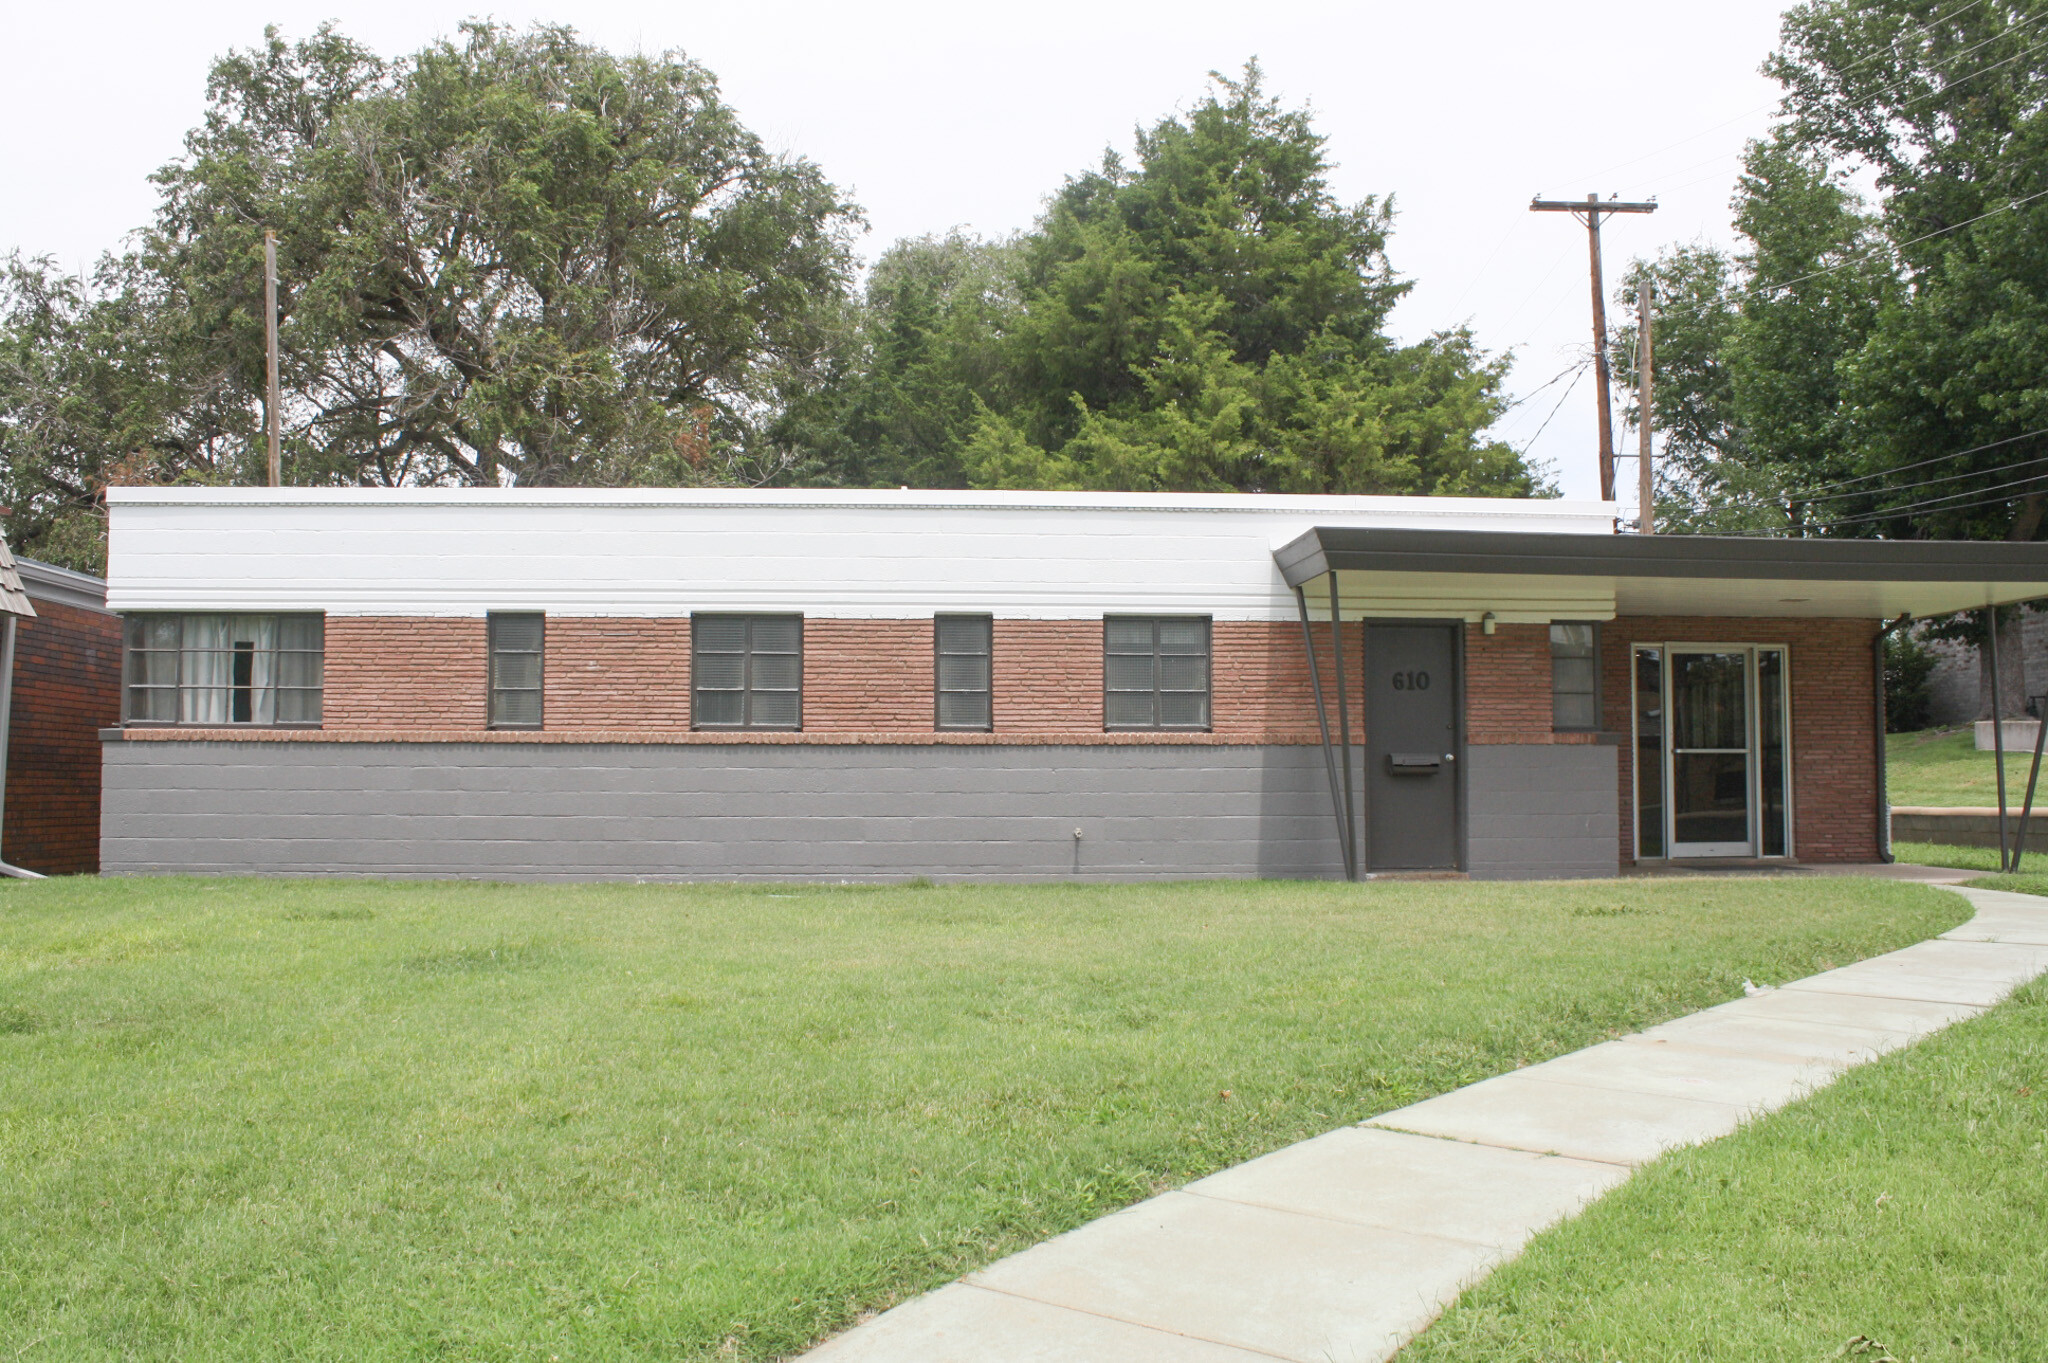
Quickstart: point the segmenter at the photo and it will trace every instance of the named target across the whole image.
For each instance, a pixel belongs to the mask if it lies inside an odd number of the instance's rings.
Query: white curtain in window
[[[231,634],[235,618],[223,615],[186,615],[183,622],[180,664],[179,722],[184,724],[217,725],[229,723],[232,670]]]
[[[250,722],[261,725],[276,723],[278,621],[276,616],[236,616],[233,631],[233,644],[253,644],[251,683]]]

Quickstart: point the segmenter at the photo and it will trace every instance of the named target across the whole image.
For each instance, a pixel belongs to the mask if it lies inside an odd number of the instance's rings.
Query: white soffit
[[[1830,581],[1708,578],[1606,578],[1346,570],[1338,573],[1341,608],[1346,618],[1438,618],[1477,621],[1490,611],[1501,623],[1537,623],[1558,620],[1608,620],[1618,615],[1755,618],[1831,618],[1890,619],[1906,613],[1920,619],[1998,603],[2048,597],[2048,584]],[[1321,579],[1305,585],[1313,619],[1328,620],[1327,585]]]
[[[2048,596],[2048,584],[2017,582],[1906,582],[1740,579],[1623,578],[1615,582],[1616,611],[1625,615],[1714,615],[1744,617],[1813,617],[1889,619],[1906,612],[1916,617],[1938,616],[1995,603],[2008,603]]]

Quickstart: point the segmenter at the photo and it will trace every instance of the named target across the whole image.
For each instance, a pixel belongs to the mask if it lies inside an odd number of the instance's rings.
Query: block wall
[[[5,777],[4,842],[0,842],[0,860],[46,874],[89,873],[98,870],[102,768],[98,729],[119,724],[122,632],[116,615],[35,599],[36,618],[17,620],[14,688]]]

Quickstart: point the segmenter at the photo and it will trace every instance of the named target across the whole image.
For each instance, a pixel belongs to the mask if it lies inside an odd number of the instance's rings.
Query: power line
[[[1846,525],[1897,518],[1910,512],[1931,509],[1945,511],[1963,510],[1996,502],[2010,500],[2010,497],[1986,497],[1980,501],[1947,506],[1941,504],[1958,498],[1992,493],[2039,482],[2048,476],[2048,471],[1986,488],[1968,490],[1884,510],[1818,523],[1834,526]]]
[[[1533,398],[1552,385],[1583,368],[1589,361],[1568,367],[1543,384],[1508,403],[1502,410],[1503,415]]]
[[[2009,211],[2048,196],[2048,190],[2042,190],[2011,201],[2006,204],[1955,224],[1895,244],[1883,243],[1896,252]],[[1863,257],[1856,257],[1790,279],[1770,284],[1751,284],[1752,289],[1783,290],[1795,285],[1863,262]]]
[[[1580,182],[1595,180],[1612,172],[1648,161],[1673,149],[1746,120],[1777,106],[1782,101],[1775,99],[1770,102],[1745,111],[1723,122],[1644,154],[1606,167],[1589,175],[1559,178],[1563,180]],[[1981,4],[1987,0],[1967,0],[1964,4],[1912,30],[1911,37],[1924,36],[1936,27]],[[1894,48],[1888,44],[1884,51],[1870,54],[1842,69],[1845,74],[1891,53]]]
[[[1814,502],[1836,500],[1858,497],[1873,497],[1909,492],[1943,483],[2013,471],[2031,465],[2048,462],[2048,456],[2040,456],[1994,469],[1972,470],[1933,478],[1912,483],[1833,493],[1813,497],[1793,496],[1787,499],[1803,502]]]
[[[2048,48],[2048,39],[2018,53],[1956,78],[1939,87],[1902,102],[1898,111],[1903,112],[1922,102],[1954,91],[1962,84]],[[1938,72],[1949,63],[1988,43],[2010,35],[2025,26],[2048,18],[2047,13],[2014,25],[1999,35],[1931,66],[1930,72]],[[1719,177],[1708,175],[1673,186],[1666,186],[1663,192],[1672,194]],[[1722,161],[1723,157],[1717,156],[1698,161],[1668,173],[1681,174]],[[1909,79],[1894,84],[1879,92],[1873,98],[1901,89],[1913,82]]]
[[[1531,449],[1548,425],[1575,390],[1579,378],[1583,377],[1585,370],[1591,366],[1592,360],[1580,363],[1575,372],[1572,383],[1568,386],[1551,412],[1537,430],[1523,446],[1524,453]]]
[[[2048,427],[1938,456],[1914,463],[1854,477],[1785,494],[1789,498],[1804,500],[1832,489],[1933,465],[2038,436],[2048,435]]]

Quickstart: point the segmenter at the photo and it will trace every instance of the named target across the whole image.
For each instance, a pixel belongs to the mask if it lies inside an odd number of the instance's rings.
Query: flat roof
[[[1616,614],[1853,617],[1927,616],[2048,597],[2048,543],[1606,535],[1399,528],[1316,527],[1275,551],[1275,559],[1290,587],[1336,572],[1341,577],[1347,609],[1369,610],[1377,592],[1406,603],[1433,590],[1483,594],[1491,582],[1517,593],[1569,598],[1611,595]]]
[[[1424,519],[1479,516],[1544,521],[1577,518],[1612,521],[1616,503],[1584,499],[1480,497],[1024,491],[941,489],[321,487],[111,487],[105,499],[114,506],[407,508],[632,508],[1127,512],[1267,514],[1276,515],[1386,513]]]

